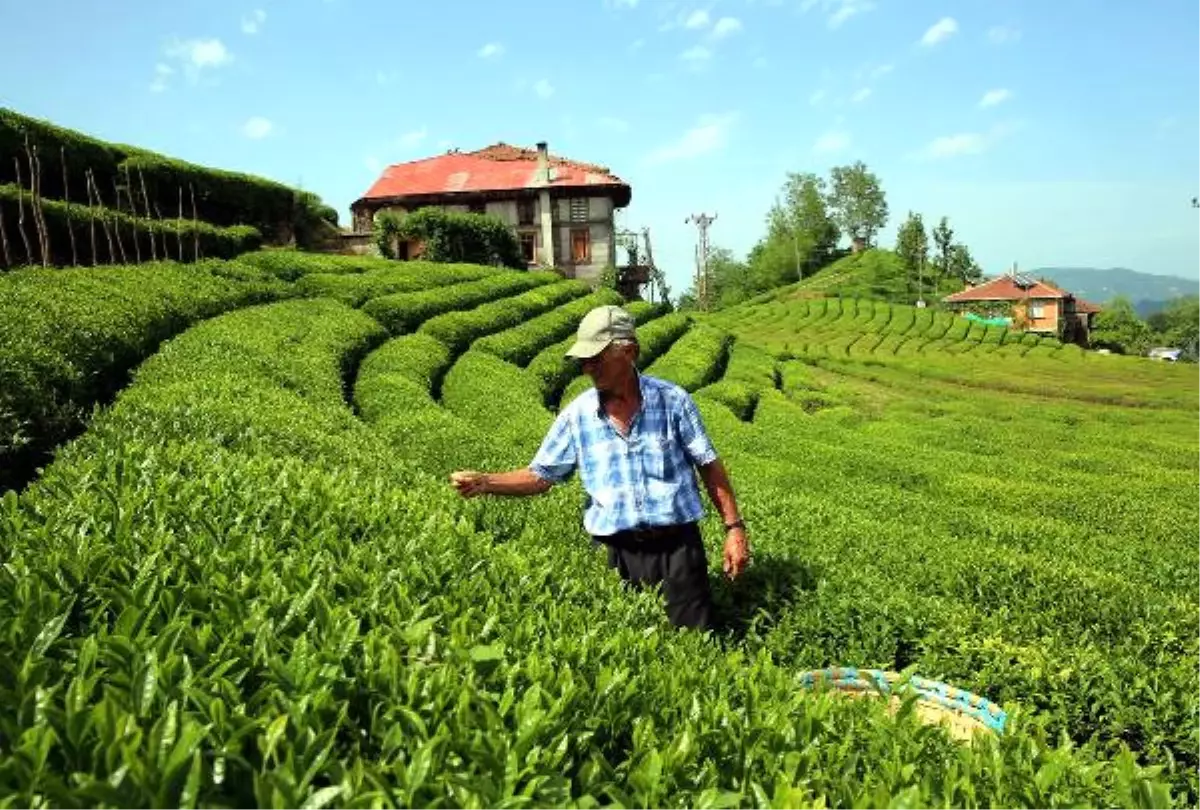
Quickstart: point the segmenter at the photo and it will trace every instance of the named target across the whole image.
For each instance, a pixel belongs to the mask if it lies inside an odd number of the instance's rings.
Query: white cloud
[[[150,86],[151,92],[162,92],[167,89],[169,77],[176,71],[165,63],[158,63],[155,67],[155,77]]]
[[[860,103],[869,98],[872,93],[872,89],[869,87],[864,87],[856,91],[851,98],[852,103]]]
[[[812,151],[818,154],[831,154],[844,151],[850,146],[850,137],[846,132],[838,130],[831,130],[822,134],[813,144]]]
[[[640,50],[645,44],[645,39],[637,39],[632,42],[629,47],[630,52],[634,52]]]
[[[608,116],[604,116],[598,119],[598,124],[602,127],[613,132],[622,133],[628,132],[630,128],[630,124],[625,120],[620,118]]]
[[[214,39],[197,39],[173,42],[165,48],[167,55],[180,61],[198,70],[211,67],[219,67],[232,61],[232,55],[220,40]]]
[[[756,69],[765,69],[768,65],[768,59],[764,56],[758,56],[752,61],[752,66]]]
[[[649,164],[661,164],[681,160],[694,159],[719,150],[724,147],[728,140],[729,133],[738,117],[737,113],[726,113],[721,115],[709,115],[701,117],[695,126],[688,130],[678,139],[657,149],[646,158]]]
[[[1003,44],[1018,41],[1021,36],[1021,32],[1017,29],[1010,26],[998,25],[989,29],[987,33],[988,39],[995,44]]]
[[[734,17],[721,17],[714,25],[711,33],[713,38],[720,39],[738,32],[742,29],[742,24],[740,20]]]
[[[811,94],[809,98],[809,102],[811,106],[819,106],[825,98],[827,94],[826,90],[822,89],[818,89]]]
[[[533,87],[535,93],[539,98],[546,99],[550,98],[554,94],[555,90],[554,86],[546,79],[544,78],[537,81]]]
[[[827,15],[827,24],[830,29],[836,29],[855,16],[867,13],[875,8],[874,0],[804,0],[800,5],[801,11],[806,12],[815,8]]]
[[[272,132],[273,128],[272,122],[265,118],[260,116],[254,116],[249,119],[243,124],[242,131],[244,135],[248,138],[257,140],[265,138]]]
[[[925,32],[920,41],[920,44],[927,47],[932,46],[942,41],[955,34],[958,30],[958,25],[955,19],[950,17],[943,17],[934,24]]]
[[[168,60],[174,60],[190,83],[195,84],[199,82],[202,72],[226,65],[233,61],[233,56],[219,39],[210,39],[172,40],[164,46],[164,53]],[[155,70],[155,77],[150,88],[153,92],[161,92],[167,88],[169,77],[177,70],[166,63],[158,63]]]
[[[397,140],[397,145],[403,149],[412,149],[420,145],[426,138],[428,134],[426,127],[422,126],[420,129],[408,131],[402,134]]]
[[[396,82],[399,78],[399,72],[395,70],[390,70],[386,71],[380,70],[375,71],[375,80],[377,85],[382,86],[387,86]]]
[[[711,21],[707,11],[700,9],[692,12],[686,19],[684,26],[689,29],[698,29],[707,27]]]
[[[637,8],[639,0],[605,0],[605,5],[609,7],[632,9]]]
[[[701,45],[697,45],[681,53],[680,58],[691,65],[696,66],[706,61],[711,58],[712,52],[707,48]]]
[[[382,161],[377,157],[373,155],[368,155],[363,158],[364,166],[371,172],[375,174],[380,173],[383,167]]]
[[[1012,94],[1008,89],[1000,88],[989,90],[983,95],[978,104],[979,108],[988,108],[998,105],[1011,98]]]
[[[934,139],[924,148],[923,153],[926,157],[933,159],[947,158],[965,155],[982,153],[987,148],[988,142],[986,137],[979,133],[962,133],[954,135],[941,136]]]
[[[890,64],[884,64],[873,67],[868,74],[869,79],[874,80],[881,78],[894,70],[894,65]]]
[[[261,9],[255,9],[251,14],[243,17],[241,23],[241,28],[242,32],[248,35],[257,34],[266,18],[266,12]]]
[[[477,55],[481,58],[487,59],[501,56],[505,51],[504,46],[500,43],[492,42],[484,45],[478,50]]]

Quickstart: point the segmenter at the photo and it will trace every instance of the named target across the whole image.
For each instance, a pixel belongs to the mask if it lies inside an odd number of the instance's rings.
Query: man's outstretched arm
[[[724,523],[728,525],[740,520],[740,514],[730,480],[722,462],[719,457],[708,464],[697,467],[710,498],[719,512]],[[749,562],[750,553],[746,529],[742,526],[727,530],[723,556],[723,569],[727,576],[734,579],[744,571]]]
[[[474,471],[457,471],[450,475],[451,481],[461,496],[468,498],[479,495],[528,496],[543,494],[553,486],[551,482],[540,477],[527,468],[521,468],[501,473],[486,473]]]

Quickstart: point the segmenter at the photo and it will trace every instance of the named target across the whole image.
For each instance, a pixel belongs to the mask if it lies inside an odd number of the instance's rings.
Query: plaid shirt
[[[629,436],[623,436],[604,412],[596,388],[588,389],[561,411],[528,468],[543,481],[562,482],[578,467],[588,499],[584,520],[584,529],[594,536],[606,536],[625,530],[698,521],[703,515],[703,508],[692,465],[707,465],[717,458],[693,399],[683,388],[667,381],[638,374],[642,402],[629,427]]]

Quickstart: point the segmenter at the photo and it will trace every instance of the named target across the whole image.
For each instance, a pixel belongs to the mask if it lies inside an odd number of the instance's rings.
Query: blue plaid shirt
[[[594,536],[607,536],[623,530],[698,521],[703,515],[703,507],[692,465],[706,465],[718,458],[693,399],[682,387],[664,380],[638,374],[642,402],[629,427],[629,436],[623,436],[603,410],[595,387],[586,390],[560,412],[528,468],[543,481],[562,482],[578,467],[582,484],[589,495],[583,528]]]

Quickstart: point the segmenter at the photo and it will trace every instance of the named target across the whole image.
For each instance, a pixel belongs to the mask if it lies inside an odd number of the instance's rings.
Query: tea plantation
[[[0,806],[526,806],[1196,806],[1200,736],[1197,369],[1094,354],[985,330],[928,310],[856,299],[799,298],[788,288],[719,314],[697,317],[638,302],[641,368],[691,389],[738,492],[756,559],[735,584],[719,578],[719,524],[711,509],[704,528],[722,626],[711,634],[672,631],[654,595],[626,591],[581,530],[582,490],[573,482],[537,499],[459,499],[446,479],[451,470],[525,465],[559,407],[587,385],[561,357],[583,312],[618,297],[548,273],[336,258],[273,250],[232,260],[0,274],[0,468],[0,624]],[[801,672],[830,665],[885,668],[945,681],[996,701],[1009,713],[1005,733],[960,744],[910,713],[802,688]]]

